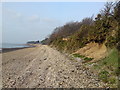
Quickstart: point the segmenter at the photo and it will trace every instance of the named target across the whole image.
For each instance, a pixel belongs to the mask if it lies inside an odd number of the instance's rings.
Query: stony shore
[[[101,88],[105,87],[104,83],[101,82],[94,73],[87,68],[82,65],[83,64],[78,61],[75,61],[66,57],[64,54],[62,54],[56,50],[45,45],[38,45],[37,47],[31,48],[20,49],[15,51],[7,52],[2,54],[2,79],[3,87],[6,88],[28,88]]]

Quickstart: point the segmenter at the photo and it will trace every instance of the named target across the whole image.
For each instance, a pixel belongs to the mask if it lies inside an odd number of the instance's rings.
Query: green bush
[[[117,41],[116,37],[110,36],[109,36],[106,43],[106,46],[111,48],[116,46],[116,39]]]

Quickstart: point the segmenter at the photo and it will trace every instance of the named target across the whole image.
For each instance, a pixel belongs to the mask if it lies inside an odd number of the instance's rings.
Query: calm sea
[[[0,48],[18,48],[27,47],[31,47],[29,45],[23,44],[16,44],[6,43],[2,43],[1,45],[0,43]]]

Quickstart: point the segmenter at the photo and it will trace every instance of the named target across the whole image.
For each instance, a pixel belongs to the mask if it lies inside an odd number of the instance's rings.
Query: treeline
[[[111,47],[116,47],[120,50],[120,17],[120,1],[115,3],[111,2],[107,2],[105,5],[105,6],[95,18],[94,20],[93,17],[88,18],[84,18],[81,22],[70,22],[66,24],[63,26],[55,28],[55,29],[51,35],[49,37],[42,41],[45,44],[53,45],[54,46],[61,50],[65,50],[71,52],[75,51],[77,49],[82,47],[86,44],[91,42],[95,42],[100,44],[104,44],[103,43],[108,47],[113,48]]]
[[[94,22],[92,17],[90,18],[86,18],[84,19],[80,22],[69,22],[62,26],[58,27],[55,28],[51,35],[47,38],[46,38],[42,41],[40,41],[44,44],[50,44],[54,41],[58,39],[67,37],[72,35],[78,31],[82,25],[90,25],[94,23],[92,22]]]
[[[37,41],[28,41],[27,44],[39,44],[40,43],[39,40]]]

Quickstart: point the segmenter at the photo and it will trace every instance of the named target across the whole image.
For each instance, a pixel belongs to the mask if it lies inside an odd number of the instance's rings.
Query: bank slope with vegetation
[[[62,26],[55,28],[55,29],[51,35],[49,37],[42,41],[43,44],[47,44],[56,47],[58,50],[67,52],[68,53],[73,54],[74,57],[79,57],[88,62],[84,64],[91,67],[90,68],[97,73],[100,79],[104,82],[108,84],[108,86],[115,87],[117,86],[117,76],[119,76],[118,61],[118,56],[120,49],[120,7],[120,1],[119,1],[114,3],[112,2],[107,2],[104,7],[100,12],[95,18],[91,17],[89,18],[85,18],[80,22],[70,22]],[[96,60],[97,54],[101,57]],[[103,51],[104,50],[106,49],[107,50],[103,52],[101,47],[104,47]],[[90,56],[91,53],[95,54],[94,55],[94,57]],[[78,52],[81,48],[83,52]],[[88,53],[88,54],[85,53],[86,49]],[[93,47],[97,49],[92,49]],[[102,56],[102,53],[103,54],[105,55]],[[96,46],[96,47],[94,46],[95,44]],[[96,52],[99,51],[99,53]],[[101,50],[101,54],[100,53]],[[95,56],[96,54],[96,58]]]

